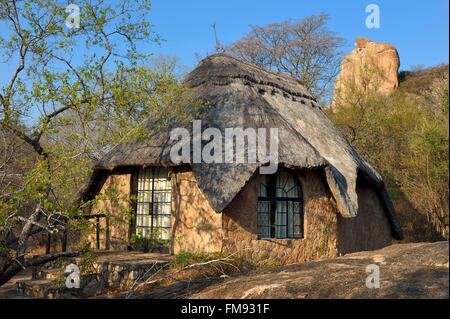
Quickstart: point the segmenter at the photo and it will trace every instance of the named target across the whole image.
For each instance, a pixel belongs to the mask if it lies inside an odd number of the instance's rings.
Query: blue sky
[[[187,71],[197,64],[196,53],[203,57],[208,53],[213,53],[215,42],[212,24],[216,25],[217,33],[222,44],[227,45],[243,37],[249,30],[251,25],[260,25],[305,17],[315,14],[326,13],[330,15],[329,28],[339,33],[348,43],[341,49],[347,53],[353,49],[355,37],[364,37],[381,42],[388,42],[396,46],[399,52],[401,63],[400,70],[409,70],[417,65],[430,66],[448,62],[449,31],[448,0],[341,0],[278,0],[274,1],[264,0],[194,0],[190,1],[172,0],[153,0],[149,19],[154,26],[154,31],[165,40],[159,47],[154,42],[138,45],[146,52],[176,56],[182,65],[181,71]],[[370,4],[377,4],[380,9],[381,25],[380,29],[367,29],[365,22],[367,17],[366,8]],[[7,84],[18,61],[0,64],[0,86]],[[81,50],[77,53],[78,57],[87,52]],[[2,30],[6,35],[8,31]]]
[[[401,60],[401,70],[407,70],[416,65],[429,66],[448,62],[449,33],[448,0],[430,0],[426,1],[408,0],[380,0],[376,1],[350,0],[278,0],[274,1],[262,0],[223,0],[219,1],[207,0],[188,1],[154,0],[150,19],[154,25],[154,30],[166,41],[152,51],[158,53],[178,56],[182,64],[189,68],[195,67],[196,62],[195,53],[203,55],[214,50],[214,36],[211,25],[215,23],[219,39],[224,44],[229,44],[239,39],[248,31],[250,25],[262,25],[274,22],[280,22],[287,19],[296,19],[319,13],[328,13],[331,17],[329,28],[341,34],[348,41],[343,52],[351,52],[355,37],[366,37],[372,40],[391,43],[397,47]],[[380,7],[381,29],[368,29],[365,25],[367,14],[365,10],[367,5],[373,3]]]

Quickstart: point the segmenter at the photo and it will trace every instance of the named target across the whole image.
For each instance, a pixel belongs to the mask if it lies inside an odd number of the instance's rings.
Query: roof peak
[[[273,76],[279,76],[291,81],[293,81],[303,86],[304,86],[304,82],[289,75],[284,73],[273,71],[268,70],[262,67],[252,63],[245,61],[224,53],[217,53],[209,55],[203,59],[200,63],[208,59],[212,60],[219,59],[227,59],[231,61],[233,61],[239,64],[242,64],[251,68],[253,68],[261,72],[263,72]]]
[[[303,97],[317,102],[308,91],[302,82],[288,75],[267,70],[250,63],[222,53],[207,56],[201,61],[196,68],[187,75],[184,82],[191,87],[195,87],[208,84],[219,85],[228,85],[233,82],[242,81],[246,84],[266,85],[283,91],[291,95]]]

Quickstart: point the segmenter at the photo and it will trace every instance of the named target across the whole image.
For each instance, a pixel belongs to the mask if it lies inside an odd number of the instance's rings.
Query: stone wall
[[[172,209],[174,216],[172,224],[172,251],[175,253],[186,251],[197,252],[212,252],[221,251],[222,245],[222,215],[215,212],[210,206],[208,201],[197,185],[196,179],[191,171],[186,170],[182,171],[177,171],[172,174],[173,193],[172,200]]]
[[[109,218],[100,218],[100,249],[123,250],[127,248],[131,213],[131,209],[129,200],[131,192],[131,172],[113,172],[108,176],[99,193],[101,199],[92,206],[91,214],[106,214]],[[96,248],[96,237],[94,224],[95,220],[91,220],[92,225],[89,237],[92,248]]]
[[[337,239],[339,254],[344,254],[352,252],[373,250],[381,248],[391,244],[392,240],[390,223],[376,191],[373,187],[361,178],[357,182],[358,205],[359,207],[357,216],[354,218],[344,218],[339,215],[337,222],[338,235]]]
[[[375,189],[363,180],[358,180],[357,190],[359,207],[358,215],[354,218],[343,218],[338,212],[334,201],[323,178],[321,170],[310,170],[294,171],[302,188],[304,205],[304,239],[257,239],[257,203],[259,184],[259,175],[254,176],[224,211],[221,215],[214,211],[199,188],[195,177],[189,169],[174,169],[172,176],[172,191],[171,252],[176,254],[184,251],[197,252],[238,252],[253,262],[266,265],[278,265],[331,257],[351,252],[381,248],[391,243],[390,224]],[[100,237],[100,249],[126,249],[129,236],[130,215],[126,211],[130,209],[129,203],[123,199],[129,197],[131,189],[131,172],[119,173],[115,172],[108,176],[99,194],[106,197],[107,192],[117,193],[118,197],[113,201],[106,199],[99,201],[92,209],[91,214],[104,213],[109,215],[108,223],[102,218]],[[88,237],[95,249],[95,230],[93,227]]]
[[[191,171],[177,169],[172,172],[172,212],[173,216],[171,222],[171,251],[176,254],[183,251],[200,252],[206,252],[221,251],[222,245],[222,216],[214,211],[197,185],[197,181]],[[91,209],[91,214],[107,214],[109,219],[101,218],[100,249],[126,250],[129,238],[131,209],[128,199],[131,193],[131,172],[113,172],[108,176],[99,193],[101,199]],[[91,243],[92,248],[96,248],[95,218],[91,222],[88,239]]]
[[[336,220],[337,212],[333,201],[318,171],[304,171],[296,173],[303,191],[304,209],[304,239],[257,239],[257,200],[259,184],[259,177],[255,176],[244,189],[223,212],[224,236],[224,250],[232,252],[238,250],[246,257],[256,263],[270,266],[275,265],[301,262],[309,260],[336,256]]]

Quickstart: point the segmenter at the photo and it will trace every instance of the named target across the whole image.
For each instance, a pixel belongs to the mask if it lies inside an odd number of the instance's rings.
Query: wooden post
[[[46,254],[50,254],[51,248],[51,234],[52,233],[48,232],[46,246]]]
[[[62,246],[62,252],[66,252],[67,250],[67,245],[68,233],[67,226],[66,226],[63,233]]]
[[[105,217],[105,249],[108,250],[110,249],[110,230],[109,223],[110,221],[108,217]]]
[[[97,250],[100,250],[100,218],[98,217],[96,217],[96,246]]]

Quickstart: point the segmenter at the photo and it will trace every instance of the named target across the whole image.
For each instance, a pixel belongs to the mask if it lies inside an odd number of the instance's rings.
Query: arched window
[[[285,169],[279,169],[276,174],[260,176],[260,183],[257,210],[257,215],[258,219],[257,226],[258,238],[303,238],[303,220],[304,222],[302,191],[296,176]]]

